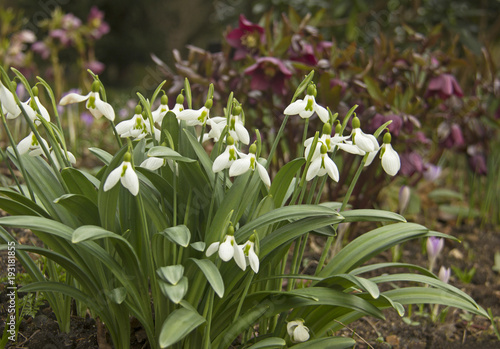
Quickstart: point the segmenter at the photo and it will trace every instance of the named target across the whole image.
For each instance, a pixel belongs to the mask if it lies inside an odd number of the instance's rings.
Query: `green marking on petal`
[[[255,159],[256,161],[255,157],[251,157],[250,162],[250,168],[253,170],[255,170]]]
[[[325,165],[324,161],[324,157],[322,157],[321,164],[320,168],[326,168]]]
[[[312,99],[308,99],[307,104],[305,108],[306,111],[313,111],[313,101]]]
[[[124,176],[128,166],[127,165],[123,165],[122,168],[122,169],[121,177],[125,177]]]
[[[200,123],[204,123],[207,115],[207,111],[205,110],[203,110],[200,116],[199,118],[198,116],[198,120]]]
[[[237,159],[235,151],[234,147],[233,149],[232,147],[229,151],[229,160],[232,161],[230,160],[235,160]]]
[[[90,96],[88,100],[88,108],[91,109],[96,109],[95,101],[95,97],[94,96]]]

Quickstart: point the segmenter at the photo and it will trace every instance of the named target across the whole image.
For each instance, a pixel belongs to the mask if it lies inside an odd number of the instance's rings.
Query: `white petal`
[[[264,184],[269,188],[271,185],[271,181],[268,173],[264,166],[263,167],[260,163],[256,162],[256,166],[260,177]]]
[[[116,127],[115,127],[118,134],[121,135],[126,134],[124,133],[128,132],[135,126],[136,122],[136,115],[134,115],[134,117],[132,119],[123,121],[117,124]]]
[[[320,169],[321,163],[321,157],[319,157],[314,160],[311,163],[308,169],[307,175],[306,176],[306,180],[309,181],[313,179],[313,178],[317,176]]]
[[[111,171],[106,180],[104,184],[103,188],[104,192],[109,190],[117,184],[121,177],[121,174],[123,170],[121,165],[112,171]]]
[[[230,236],[226,236],[225,240],[219,247],[219,256],[222,260],[227,262],[228,261],[234,256],[234,248],[232,242],[235,244],[234,239],[234,237]]]
[[[382,157],[382,166],[386,173],[392,176],[396,175],[399,170],[401,166],[400,159],[396,151],[394,150],[390,144],[385,144],[385,151]]]
[[[139,182],[138,177],[133,168],[132,169],[132,165],[130,162],[126,162],[127,168],[126,167],[125,173],[121,178],[121,182],[125,188],[126,188],[135,196],[138,194],[139,190]]]
[[[250,168],[250,159],[251,157],[252,156],[248,155],[243,158],[236,160],[231,166],[229,170],[229,176],[233,177],[236,176],[240,175],[247,172]]]
[[[236,122],[235,124],[235,128],[238,139],[241,143],[248,145],[250,141],[250,139],[249,134],[247,130],[243,125],[242,123]]]
[[[64,105],[82,102],[86,100],[90,97],[91,93],[87,94],[86,96],[74,93],[69,93],[60,100],[59,105]]]
[[[375,136],[371,134],[365,134],[365,136],[369,138],[371,141],[375,150],[379,150],[380,148],[380,147],[377,140]]]
[[[255,273],[258,273],[259,269],[259,259],[254,250],[253,247],[249,250],[248,256],[249,260],[249,263],[252,269]]]
[[[365,155],[365,152],[355,145],[351,144],[348,144],[340,143],[336,145],[341,149],[349,153],[356,155]]]
[[[329,122],[329,114],[327,109],[317,104],[316,104],[312,106],[314,110],[317,114],[323,123],[325,123]]]
[[[37,96],[35,96],[34,99],[37,106],[39,110],[42,117],[49,122],[50,122],[50,116],[46,108],[42,105]]]
[[[362,150],[366,152],[371,152],[376,150],[376,148],[374,144],[370,138],[368,137],[358,128],[358,129],[353,130],[352,139],[353,139],[353,143]]]
[[[33,132],[30,132],[30,134],[19,142],[17,146],[17,148],[20,155],[25,154],[29,152],[32,142],[34,136]]]
[[[328,174],[334,181],[338,182],[339,180],[339,172],[337,167],[333,160],[326,156],[325,157],[325,166]]]
[[[226,150],[215,159],[213,165],[212,169],[214,173],[216,173],[222,171],[222,170],[230,167],[234,160],[232,161],[229,160],[229,152],[227,147]]]
[[[369,166],[373,161],[375,157],[378,152],[379,151],[372,151],[374,152],[369,152],[368,155],[367,159],[364,166],[365,167]]]
[[[109,103],[103,101],[97,96],[95,100],[96,109],[110,121],[114,121],[115,117],[115,113],[112,107]]]
[[[300,112],[304,110],[307,104],[307,101],[299,99],[289,105],[285,108],[284,113],[286,115],[296,115]]]
[[[15,98],[11,91],[0,82],[0,101],[3,107],[8,113],[12,115],[10,118],[14,118],[18,116],[21,112],[21,111],[15,100]]]
[[[234,259],[237,265],[244,271],[246,268],[246,261],[244,253],[241,247],[234,243],[233,247],[234,249]]]
[[[207,248],[206,252],[206,256],[208,257],[212,255],[219,250],[219,248],[220,242],[214,242]]]
[[[299,116],[302,118],[309,118],[313,115],[314,111],[307,110],[303,110],[299,112]]]
[[[290,337],[293,335],[293,332],[296,327],[300,324],[302,323],[298,321],[291,321],[287,323],[287,332]]]
[[[293,342],[297,343],[306,341],[310,338],[308,328],[301,324],[296,327],[293,332],[292,341]]]
[[[156,157],[150,157],[142,162],[140,165],[140,167],[141,167],[154,171],[163,166],[165,163],[164,159]]]

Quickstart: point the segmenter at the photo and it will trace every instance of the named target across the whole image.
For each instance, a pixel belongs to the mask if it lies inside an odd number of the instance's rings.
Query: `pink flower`
[[[61,20],[61,25],[63,29],[68,30],[72,30],[76,29],[80,27],[82,23],[80,19],[71,13],[68,13],[63,16]]]
[[[438,132],[444,140],[441,143],[443,147],[448,148],[459,148],[465,145],[465,142],[460,126],[456,124],[449,125],[443,122],[438,128]]]
[[[105,64],[101,62],[94,60],[89,62],[88,61],[85,65],[85,69],[89,69],[96,74],[100,74],[104,71],[105,67]]]
[[[255,53],[257,51],[260,44],[265,43],[265,39],[264,28],[247,20],[245,16],[242,13],[239,18],[239,27],[229,32],[226,36],[227,41],[230,46],[236,49],[234,56],[235,61],[245,58],[247,54]]]
[[[49,32],[49,36],[55,39],[59,39],[59,40],[64,46],[68,46],[70,45],[72,41],[68,34],[66,30],[62,29],[54,29]]]
[[[290,78],[292,76],[292,72],[288,69],[282,61],[273,57],[261,57],[257,59],[256,63],[245,69],[244,73],[251,76],[250,88],[254,90],[265,90],[272,88],[274,93],[283,95],[286,94],[285,84],[285,80]]]
[[[43,58],[41,59],[46,59],[48,58],[50,54],[50,50],[45,43],[41,41],[34,42],[31,46],[32,51],[38,54]]]
[[[92,6],[87,21],[88,25],[92,28],[91,33],[91,37],[97,40],[99,39],[110,31],[110,27],[108,23],[104,21],[104,12],[99,10],[96,6]]]
[[[429,82],[428,89],[425,96],[427,97],[432,96],[437,96],[443,100],[447,99],[453,95],[459,97],[463,97],[463,93],[454,76],[450,74],[443,74],[432,78]]]
[[[392,122],[388,127],[390,133],[394,136],[398,136],[403,125],[403,119],[398,115],[391,114],[389,115],[384,115],[377,113],[371,121],[369,129],[372,132],[376,131],[381,125],[390,120],[392,120]]]
[[[297,34],[292,36],[291,44],[289,50],[290,60],[297,61],[311,66],[315,66],[319,62],[315,56],[314,49],[312,45],[306,42]]]
[[[424,169],[423,161],[420,155],[414,151],[410,153],[405,153],[400,156],[401,162],[401,166],[400,173],[404,175],[409,177],[415,173],[422,173]]]

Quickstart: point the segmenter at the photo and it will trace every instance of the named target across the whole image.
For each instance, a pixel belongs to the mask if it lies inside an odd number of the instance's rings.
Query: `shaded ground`
[[[404,322],[394,311],[389,310],[385,312],[387,320],[383,321],[371,318],[363,319],[351,324],[339,334],[355,338],[357,342],[356,348],[486,348],[499,348],[500,344],[493,331],[493,327],[487,320],[477,317],[469,317],[461,311],[449,308],[444,322],[433,323],[427,315],[430,307],[424,307],[424,312],[420,314],[418,307],[413,306],[411,317]],[[500,316],[500,274],[493,270],[495,253],[500,251],[500,233],[492,228],[482,228],[475,226],[454,227],[451,223],[435,229],[450,234],[460,239],[462,243],[447,241],[442,255],[436,265],[455,266],[462,270],[477,269],[470,283],[462,283],[453,272],[450,282],[470,295],[482,306],[486,309],[490,308],[496,317]],[[105,344],[111,342],[95,320],[87,316],[83,318],[74,316],[71,319],[71,331],[67,334],[60,332],[54,315],[45,301],[39,308],[35,317],[25,316],[19,328],[19,335],[16,343],[9,342],[7,348],[55,349],[64,348],[111,348]],[[428,263],[426,257],[422,252],[422,242],[414,241],[403,245],[401,261],[414,263],[424,266]],[[132,348],[148,348],[144,332],[136,321],[131,321],[131,338]],[[0,333],[2,333],[5,325],[7,299],[6,295],[5,282],[0,287]],[[16,237],[22,244],[37,243],[37,239],[28,231],[15,231]],[[309,260],[314,260],[314,249],[322,247],[322,240],[314,237],[311,242],[312,250]],[[5,277],[6,254],[0,251],[0,277]],[[391,252],[385,252],[372,262],[392,261]],[[17,264],[17,270],[22,271],[21,266]]]

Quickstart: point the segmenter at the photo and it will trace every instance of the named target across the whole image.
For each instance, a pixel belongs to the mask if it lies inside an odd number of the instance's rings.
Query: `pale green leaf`
[[[197,265],[202,271],[210,284],[219,297],[222,298],[224,294],[224,283],[221,275],[219,271],[212,261],[208,259],[199,259],[191,258]]]
[[[167,266],[159,268],[156,271],[158,276],[163,280],[170,283],[170,284],[175,285],[180,281],[184,274],[184,266],[182,265],[170,265],[172,266]]]
[[[191,238],[191,234],[187,226],[183,225],[179,225],[177,226],[168,228],[156,234],[164,235],[165,236],[171,241],[183,247],[188,247]]]
[[[159,337],[159,344],[161,348],[166,348],[178,342],[196,328],[205,322],[205,318],[200,315],[191,309],[181,308],[173,311],[163,323]]]

